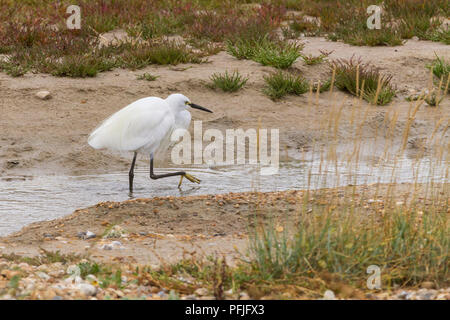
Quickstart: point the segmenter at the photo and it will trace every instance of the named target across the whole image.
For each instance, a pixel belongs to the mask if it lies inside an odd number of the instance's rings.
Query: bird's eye
[[[190,105],[190,102],[188,101],[185,102],[186,105]]]

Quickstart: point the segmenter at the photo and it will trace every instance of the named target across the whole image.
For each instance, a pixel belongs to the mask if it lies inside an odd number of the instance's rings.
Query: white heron
[[[189,174],[183,171],[156,175],[153,171],[153,158],[156,153],[160,151],[164,151],[168,146],[170,142],[170,137],[173,131],[179,128],[188,129],[191,119],[189,108],[193,108],[213,113],[212,111],[193,103],[185,96],[181,94],[171,94],[165,100],[158,97],[149,97],[140,99],[130,104],[112,115],[101,123],[90,135],[88,139],[89,145],[96,149],[101,149],[105,148],[109,150],[134,152],[134,154],[129,173],[129,190],[131,195],[133,191],[134,167],[138,153],[146,154],[150,154],[150,179],[157,179],[174,176],[180,176],[179,188],[184,177],[194,183],[200,183],[200,180]]]

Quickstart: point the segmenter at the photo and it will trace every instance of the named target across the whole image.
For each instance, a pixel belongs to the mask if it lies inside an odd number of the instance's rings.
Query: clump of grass
[[[447,27],[445,30],[436,30],[429,35],[429,40],[437,42],[442,42],[447,45],[450,45],[450,28]]]
[[[252,263],[252,270],[263,279],[285,279],[297,276],[317,276],[324,273],[336,274],[351,281],[362,283],[367,277],[366,270],[369,265],[378,265],[383,271],[382,276],[384,282],[414,285],[424,281],[448,281],[448,264],[446,260],[450,243],[448,235],[448,218],[445,211],[424,212],[417,210],[408,211],[392,208],[380,218],[368,218],[364,215],[351,213],[349,209],[333,210],[315,207],[313,215],[301,214],[292,232],[278,232],[274,226],[263,227],[263,229],[254,231],[251,242],[251,251],[255,257]]]
[[[13,77],[20,77],[27,73],[28,69],[28,68],[19,64],[19,65],[13,63],[3,62],[1,63],[0,64],[0,70],[2,70],[6,72],[9,75]]]
[[[138,76],[137,77],[138,80],[141,80],[154,81],[158,78],[160,77],[158,76],[156,76],[149,73],[144,73]]]
[[[229,40],[226,41],[226,49],[228,53],[240,60],[245,59],[252,59],[257,51],[258,46],[260,46],[259,42],[264,40],[258,39],[247,39],[243,39]]]
[[[328,56],[334,52],[332,51],[319,50],[320,54],[321,55],[316,56],[310,55],[312,54],[307,55],[303,54],[300,55],[301,57],[307,65],[315,65],[323,62],[327,60]]]
[[[214,88],[219,88],[226,92],[233,92],[237,91],[243,87],[247,83],[248,79],[247,77],[244,77],[236,70],[231,74],[226,71],[223,74],[219,73],[215,73],[210,76],[211,84],[209,84],[209,87]]]
[[[440,93],[440,92],[439,88],[437,93],[436,90],[433,89],[425,98],[424,100],[429,106],[433,107],[437,107],[442,101],[444,97]]]
[[[294,19],[289,23],[288,27],[282,27],[282,31],[284,38],[293,39],[298,38],[302,33],[306,36],[314,36],[320,33],[318,25],[314,22],[309,20],[302,16],[303,17],[298,17]]]
[[[101,272],[101,266],[98,264],[94,262],[87,261],[85,262],[81,262],[77,264],[78,269],[79,267],[80,273],[80,277],[84,278],[83,279],[90,274],[95,275]]]
[[[84,256],[73,254],[61,254],[60,251],[53,252],[40,248],[42,254],[38,256],[32,257],[28,257],[15,254],[14,253],[10,254],[4,254],[0,255],[0,257],[6,260],[10,261],[14,261],[18,263],[23,262],[31,265],[38,266],[45,264],[50,264],[60,262],[64,264],[80,260],[84,258]]]
[[[78,55],[71,55],[63,57],[60,62],[53,63],[51,74],[57,76],[64,77],[79,77],[83,78],[88,77],[94,77],[99,73],[97,72],[110,71],[117,65],[115,61],[107,59],[101,57],[89,56],[89,57]]]
[[[433,74],[439,79],[443,78],[441,77],[447,78],[447,77],[450,73],[450,63],[446,62],[443,58],[440,58],[435,52],[436,58],[436,59],[431,63],[425,66],[429,69],[432,70]]]
[[[318,88],[320,93],[330,90],[331,86],[331,79],[329,79],[323,82],[320,82],[320,88],[319,85],[319,81],[314,83],[312,88],[314,92],[318,92],[317,91]]]
[[[267,95],[273,100],[279,99],[288,94],[300,95],[307,92],[309,88],[308,82],[300,76],[295,76],[283,71],[279,71],[263,77],[266,83],[266,87],[264,88],[263,92]]]
[[[362,63],[361,58],[357,59],[353,57],[349,60],[339,59],[333,62],[333,64],[336,70],[335,86],[341,90],[346,91],[356,96],[361,96],[367,101],[379,105],[384,105],[390,102],[396,94],[396,89],[391,85],[392,76],[381,74],[378,69],[371,65],[366,63]]]
[[[256,39],[238,39],[233,41],[229,40],[227,43],[227,51],[232,55],[239,59],[250,59],[267,66],[271,66],[282,69],[286,69],[292,65],[300,55],[303,48],[303,44],[299,44],[291,43],[277,39],[271,39],[267,37]]]
[[[282,69],[285,69],[291,66],[297,59],[300,55],[300,52],[303,47],[302,45],[286,43],[282,42],[283,43],[271,44],[267,43],[259,48],[253,58],[257,62],[261,63],[263,65],[267,66],[271,66]]]
[[[148,45],[146,44],[136,44],[133,49],[125,52],[121,57],[120,61],[120,66],[133,69],[139,69],[151,64],[166,65],[174,65],[184,63],[200,63],[204,62],[200,54],[195,53],[184,44],[173,40],[169,40],[167,41],[155,42]]]

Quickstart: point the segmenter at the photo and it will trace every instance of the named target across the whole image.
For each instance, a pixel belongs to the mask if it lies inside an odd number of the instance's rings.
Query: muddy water
[[[275,191],[280,190],[331,187],[372,183],[428,181],[443,182],[448,183],[448,178],[445,163],[437,164],[426,159],[416,162],[405,158],[392,163],[359,163],[355,165],[345,162],[339,163],[313,159],[309,161],[293,161],[281,163],[278,174],[262,176],[258,167],[252,166],[232,166],[211,168],[205,167],[190,168],[186,170],[203,181],[198,186],[184,180],[181,191],[177,187],[178,177],[150,181],[147,170],[135,170],[135,192],[133,196],[137,198],[172,195],[177,196],[249,191]],[[0,235],[6,235],[20,229],[25,225],[33,222],[53,219],[69,214],[78,208],[86,207],[102,201],[120,201],[128,199],[128,175],[126,171],[106,174],[70,176],[2,177],[0,181]],[[158,169],[158,172],[168,172],[177,171],[177,168]]]

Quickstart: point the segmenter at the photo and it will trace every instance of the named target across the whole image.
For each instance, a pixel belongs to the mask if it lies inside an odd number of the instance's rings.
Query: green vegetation
[[[245,39],[227,40],[227,51],[232,55],[239,59],[248,59],[253,60],[267,66],[271,66],[282,69],[285,69],[291,66],[301,54],[300,52],[304,48],[302,44],[289,43],[289,42],[276,39],[272,39],[267,37],[256,39]]]
[[[309,55],[302,54],[300,55],[304,61],[307,65],[314,65],[319,64],[327,60],[328,56],[334,51],[327,52],[329,51],[322,50],[319,50],[320,54],[320,55],[317,56]]]
[[[154,81],[158,78],[160,77],[158,76],[156,76],[149,73],[144,73],[138,76],[137,77],[138,80],[141,80]]]
[[[233,92],[237,91],[243,87],[247,83],[248,79],[239,74],[237,70],[230,74],[226,70],[224,74],[217,73],[211,74],[210,80],[213,82],[207,86],[213,88],[219,88],[226,92]]]
[[[339,40],[356,45],[401,45],[404,39],[409,39],[415,36],[425,40],[440,41],[449,44],[449,29],[440,24],[448,12],[448,0],[411,0],[403,1],[389,0],[383,2],[382,30],[369,30],[366,25],[368,15],[366,9],[370,4],[380,5],[382,1],[331,0],[309,1],[305,0],[255,1],[260,5],[246,6],[237,0],[228,1],[224,4],[217,1],[190,0],[179,2],[175,1],[111,0],[82,0],[77,3],[82,9],[82,30],[69,30],[66,26],[66,9],[70,1],[46,0],[42,2],[6,0],[0,3],[0,53],[8,55],[0,64],[0,69],[12,76],[20,76],[28,72],[40,72],[72,77],[94,77],[97,73],[117,68],[138,69],[150,64],[204,63],[204,56],[215,54],[226,45],[228,52],[240,59],[251,59],[266,65],[284,69],[290,67],[300,54],[301,46],[278,38],[276,31],[284,23],[282,29],[285,39],[298,37],[301,32],[307,35],[327,35],[330,40]],[[127,36],[110,42],[102,34],[120,29]],[[182,42],[169,41],[167,36],[180,35],[191,47]],[[287,9],[302,10],[301,16],[286,15]],[[311,56],[310,61],[318,61]],[[32,15],[33,19],[25,18]]]
[[[299,95],[307,92],[309,88],[308,82],[300,76],[295,76],[290,74],[290,73],[279,71],[263,78],[266,82],[266,86],[264,89],[264,93],[268,95],[273,100],[279,99],[284,96],[290,94]]]
[[[436,58],[432,63],[427,65],[426,67],[431,70],[434,75],[439,79],[443,78],[445,79],[449,76],[450,72],[450,63],[446,62],[443,58],[441,58],[435,54]]]
[[[333,62],[333,65],[336,69],[336,74],[335,85],[340,89],[348,92],[356,96],[361,96],[369,102],[380,105],[384,105],[390,102],[397,92],[395,90],[391,83],[392,76],[386,75],[382,75],[376,68],[371,65],[366,63],[362,63],[361,58],[355,59],[353,56],[350,60],[340,59]]]
[[[11,254],[4,254],[0,255],[0,257],[9,261],[24,262],[31,265],[38,266],[43,264],[47,264],[51,263],[60,262],[64,264],[80,260],[85,258],[79,255],[69,254],[62,254],[58,251],[54,252],[48,251],[40,247],[42,254],[38,256],[33,257],[29,257],[17,255],[13,253]]]

